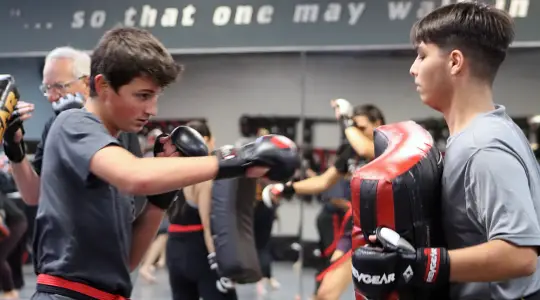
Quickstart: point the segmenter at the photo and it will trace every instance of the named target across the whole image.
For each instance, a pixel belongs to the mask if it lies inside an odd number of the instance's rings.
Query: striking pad
[[[255,200],[256,192],[256,179],[244,178],[215,180],[213,184],[212,201],[211,226],[213,235],[219,274],[220,276],[229,278],[236,282],[241,284],[258,282],[262,277],[253,234],[253,217],[254,209],[253,204]]]
[[[412,121],[381,126],[374,131],[375,159],[355,172],[351,182],[353,217],[354,225],[360,227],[366,240],[368,236],[374,234],[376,227],[385,226],[395,230],[416,248],[421,247],[444,246],[444,241],[440,215],[441,179],[443,167],[443,159],[441,153],[434,145],[433,138],[424,128]],[[427,299],[425,293],[418,291],[405,291],[399,295],[399,299]]]
[[[2,139],[7,128],[8,122],[19,100],[20,95],[19,94],[16,86],[15,81],[12,75],[0,75],[0,139]]]

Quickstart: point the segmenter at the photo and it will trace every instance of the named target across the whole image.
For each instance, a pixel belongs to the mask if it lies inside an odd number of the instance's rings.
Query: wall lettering
[[[183,7],[176,7],[158,8],[149,4],[145,4],[140,7],[128,7],[123,13],[119,20],[110,20],[107,26],[108,12],[104,10],[85,11],[81,10],[75,11],[72,16],[71,27],[75,29],[81,29],[86,27],[95,28],[100,28],[118,23],[128,26],[136,26],[146,28],[154,28],[159,27],[163,28],[190,27],[195,25],[197,13],[197,7],[191,3]],[[350,2],[346,4],[333,2],[327,4],[313,3],[309,2],[295,5],[292,12],[292,24],[330,23],[345,23],[351,26],[356,25],[366,10],[373,5],[362,2]],[[246,26],[256,24],[265,25],[272,24],[276,10],[273,5],[265,4],[257,7],[248,4],[233,6],[222,5],[212,9],[212,25],[220,27],[225,26]],[[412,18],[420,19],[438,7],[444,5],[473,0],[441,0],[399,1],[379,0],[385,2],[389,21],[401,21]],[[490,0],[497,8],[505,10],[514,18],[527,18],[529,14],[530,0]],[[34,26],[34,29],[41,29],[43,26]],[[48,29],[52,28],[52,22],[51,24]]]
[[[330,3],[325,8],[320,6],[319,4],[299,4],[295,6],[293,17],[293,23],[317,23],[321,14],[323,22],[337,22],[342,20],[342,5],[338,3]],[[348,22],[349,25],[355,25],[366,9],[366,2],[352,2],[347,4]]]

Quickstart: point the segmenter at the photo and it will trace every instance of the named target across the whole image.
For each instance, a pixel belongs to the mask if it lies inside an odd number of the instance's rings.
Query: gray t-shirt
[[[448,139],[443,177],[443,222],[449,249],[457,249],[476,245],[492,240],[504,240],[520,246],[540,246],[540,170],[527,139],[520,128],[508,116],[503,106],[497,105],[495,110],[481,115],[474,119],[467,128]],[[451,285],[451,299],[518,299],[540,290],[540,264],[536,272],[531,276],[502,282],[480,283],[476,282],[455,284]]]
[[[75,282],[81,282],[106,292],[126,297],[130,296],[132,289],[128,266],[131,241],[133,213],[132,208],[132,197],[121,194],[116,188],[96,177],[89,170],[90,160],[96,152],[107,146],[119,146],[118,140],[109,134],[101,122],[95,116],[83,109],[65,111],[59,115],[51,127],[45,149],[41,177],[41,186],[39,204],[35,224],[34,249],[34,261],[36,272],[60,277]]]

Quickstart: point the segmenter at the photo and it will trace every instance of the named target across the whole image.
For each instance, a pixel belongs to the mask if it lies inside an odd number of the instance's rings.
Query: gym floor
[[[286,263],[276,262],[273,267],[273,271],[277,280],[281,283],[281,289],[274,291],[270,291],[264,296],[258,297],[255,285],[243,285],[238,287],[239,300],[299,300],[296,296],[298,292],[298,277],[293,269],[292,263]],[[163,269],[156,271],[158,283],[154,284],[148,284],[140,277],[135,286],[134,293],[132,299],[137,300],[171,300],[167,271]],[[28,265],[24,268],[26,285],[20,293],[20,299],[29,299],[35,290],[35,277],[32,267]],[[314,270],[310,269],[305,269],[302,275],[303,281],[303,292],[304,296],[301,300],[309,300],[314,287]],[[341,300],[349,300],[353,299],[353,290],[351,285],[341,298]]]

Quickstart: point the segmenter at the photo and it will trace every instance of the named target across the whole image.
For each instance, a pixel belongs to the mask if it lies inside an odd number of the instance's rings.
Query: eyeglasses
[[[61,83],[55,83],[46,85],[42,84],[39,86],[39,90],[42,92],[45,97],[49,96],[49,91],[53,91],[57,93],[62,93],[74,83],[84,78],[86,76],[82,76],[78,78],[67,82]]]

